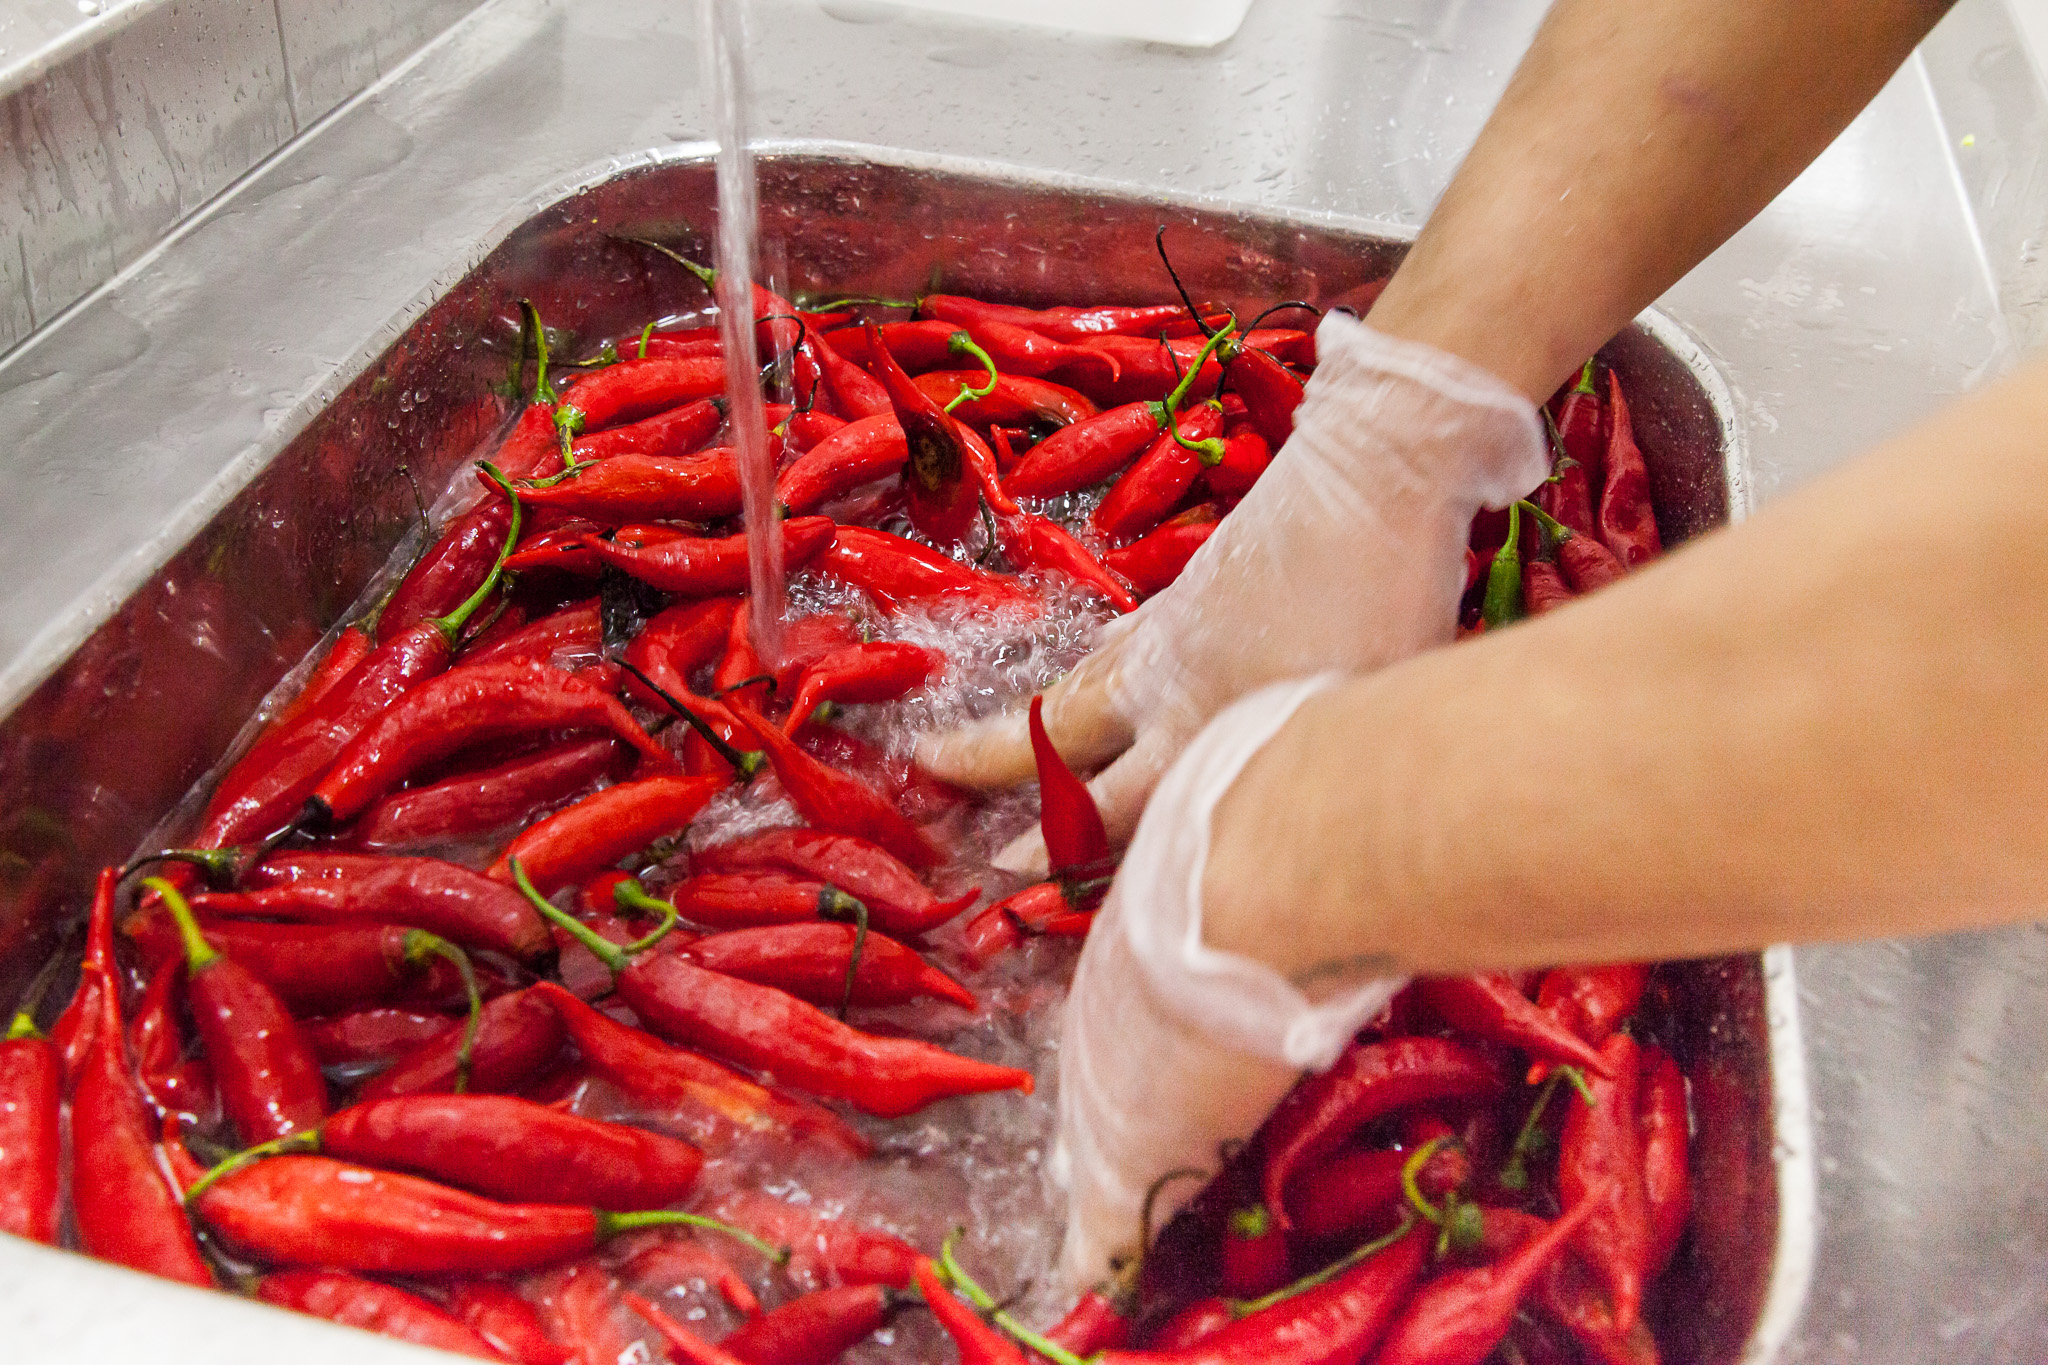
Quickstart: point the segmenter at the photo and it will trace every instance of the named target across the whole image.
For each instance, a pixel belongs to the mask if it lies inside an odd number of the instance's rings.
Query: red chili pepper
[[[826,387],[842,411],[855,421],[894,413],[886,387],[842,354],[833,343],[829,333],[813,333],[811,345],[824,377]]]
[[[614,1365],[644,1348],[629,1340],[620,1326],[616,1310],[619,1285],[601,1265],[585,1260],[556,1275],[547,1276],[537,1293],[538,1305],[552,1337],[570,1346],[576,1365]]]
[[[1537,992],[1537,1007],[1551,1015],[1559,1024],[1590,1045],[1599,1046],[1636,1011],[1646,988],[1649,972],[1648,965],[1624,963],[1592,967],[1556,968],[1545,974]]]
[[[845,1218],[823,1215],[808,1206],[794,1204],[758,1190],[742,1189],[729,1194],[713,1207],[716,1216],[770,1243],[789,1248],[788,1274],[802,1284],[882,1285],[902,1289],[911,1285],[916,1265],[925,1258],[912,1246],[887,1232]]]
[[[265,985],[295,1014],[347,1009],[375,1001],[405,998],[440,1000],[458,998],[462,989],[461,976],[439,957],[440,938],[420,930],[385,924],[309,925],[248,922],[208,918],[202,927],[212,945]],[[123,927],[151,963],[180,962],[182,940],[171,918],[155,910],[132,917]]]
[[[1078,391],[1048,381],[1015,374],[997,374],[988,394],[978,392],[991,381],[983,370],[945,370],[929,371],[912,380],[920,391],[940,404],[951,403],[966,388],[970,395],[951,409],[954,416],[968,426],[977,428],[995,424],[1012,427],[1034,424],[1070,425],[1097,415],[1099,408]]]
[[[1560,455],[1571,465],[1558,464],[1559,481],[1543,490],[1555,505],[1538,495],[1546,510],[1570,527],[1574,533],[1598,540],[1593,490],[1604,486],[1606,433],[1603,412],[1595,382],[1596,360],[1588,359],[1570,390],[1558,401],[1555,410],[1555,432]]]
[[[1641,1049],[1641,1065],[1636,1106],[1636,1121],[1641,1144],[1643,1181],[1651,1233],[1646,1273],[1653,1277],[1664,1269],[1678,1246],[1691,1210],[1689,1166],[1690,1128],[1685,1079],[1675,1060],[1661,1048],[1649,1044]]]
[[[905,439],[906,457],[902,466],[907,514],[920,533],[943,547],[961,543],[977,519],[981,478],[970,477],[967,455],[946,411],[914,384],[874,323],[868,320],[862,330],[869,368],[884,384]],[[964,333],[950,332],[945,346],[956,353]]]
[[[638,525],[622,528],[614,540],[585,534],[581,542],[597,559],[663,591],[695,596],[717,595],[742,591],[748,586],[748,558],[744,533],[720,538],[652,536]],[[835,528],[829,517],[794,517],[783,524],[785,567],[791,570],[807,566],[833,543]]]
[[[601,1014],[559,986],[544,982],[532,989],[537,999],[549,1005],[585,1061],[619,1088],[668,1119],[690,1122],[692,1137],[714,1153],[730,1146],[734,1133],[779,1134],[818,1141],[853,1156],[865,1155],[869,1144],[829,1110],[763,1086],[708,1058],[674,1047]]]
[[[160,1111],[209,1120],[217,1116],[219,1100],[210,1068],[203,1058],[187,1058],[177,1020],[184,1005],[184,963],[174,958],[157,965],[129,1023],[129,1042],[139,1081],[145,1094]],[[0,1043],[0,1128],[4,1128],[6,1112],[6,1043]],[[5,1139],[0,1136],[0,1164],[6,1160]],[[0,1204],[4,1204],[5,1194],[0,1191]]]
[[[902,1298],[885,1285],[846,1285],[807,1293],[738,1328],[719,1343],[720,1348],[746,1365],[828,1365],[888,1324]]]
[[[778,871],[750,870],[731,873],[698,873],[672,886],[669,899],[685,921],[715,929],[726,930],[801,923],[847,912],[860,904],[838,887]]]
[[[1155,334],[1147,337],[1123,336],[1100,337],[1084,343],[1088,347],[1118,360],[1122,375],[1114,384],[1103,384],[1091,379],[1073,384],[1094,401],[1106,407],[1129,403],[1164,399],[1197,364],[1187,396],[1195,401],[1215,396],[1223,371],[1215,355],[1201,356],[1206,341],[1201,335],[1179,335],[1162,340]]]
[[[1579,1346],[1575,1353],[1567,1346],[1561,1354],[1570,1365],[1659,1365],[1661,1356],[1649,1327],[1639,1318],[1626,1333],[1615,1327],[1612,1305],[1579,1260],[1566,1256],[1553,1264],[1542,1281],[1538,1299],[1546,1315],[1562,1325]]]
[[[1609,1066],[1590,1046],[1529,1000],[1512,978],[1501,972],[1458,977],[1423,978],[1414,983],[1417,998],[1448,1024],[1471,1037],[1526,1050],[1541,1060],[1571,1064],[1605,1075]]]
[[[244,893],[201,893],[192,902],[198,911],[330,924],[373,922],[402,923],[422,928],[466,946],[486,948],[529,961],[551,950],[553,942],[545,924],[516,890],[464,867],[438,859],[345,853],[298,853],[274,855],[247,874]]]
[[[873,927],[902,938],[918,937],[950,921],[980,895],[977,887],[949,901],[939,901],[910,868],[880,846],[855,836],[801,828],[786,828],[763,832],[692,853],[691,868],[703,872],[779,870],[838,887],[867,905]]]
[[[1547,612],[1568,603],[1575,595],[1562,574],[1554,564],[1540,560],[1531,560],[1523,566],[1522,583],[1523,609],[1530,616]]]
[[[1132,1327],[1128,1313],[1111,1294],[1098,1289],[1086,1292],[1063,1317],[1043,1334],[1048,1341],[1084,1358],[1102,1351],[1124,1347],[1129,1344]]]
[[[822,657],[806,669],[795,692],[786,728],[793,733],[826,701],[850,703],[877,703],[897,700],[924,686],[944,671],[947,659],[937,651],[902,642],[870,642],[850,645]]]
[[[1210,493],[1220,498],[1237,499],[1247,493],[1273,461],[1272,447],[1255,429],[1227,431],[1223,439],[1223,454],[1216,464],[1203,470],[1203,479]]]
[[[1506,1334],[1520,1304],[1543,1273],[1564,1253],[1567,1242],[1587,1224],[1593,1208],[1580,1203],[1547,1229],[1502,1260],[1486,1267],[1446,1272],[1419,1289],[1381,1343],[1374,1365],[1481,1365]]]
[[[1094,798],[1083,781],[1067,765],[1049,737],[1042,718],[1043,695],[1034,695],[1029,704],[1028,727],[1040,788],[1042,810],[1041,823],[1051,871],[1057,876],[1081,870],[1099,869],[1110,856],[1108,836]]]
[[[246,968],[219,953],[205,938],[183,897],[167,881],[149,879],[177,925],[183,943],[190,1010],[214,1075],[224,1110],[246,1143],[263,1142],[317,1125],[327,1110],[326,1086],[309,1042],[277,993]]]
[[[1114,355],[1054,340],[1009,322],[983,317],[964,321],[920,320],[889,323],[878,328],[880,342],[907,371],[924,371],[947,368],[957,363],[960,353],[951,338],[963,331],[992,358],[998,371],[1040,378],[1057,377],[1077,387],[1084,383],[1109,384],[1119,379],[1120,367]],[[874,344],[862,330],[848,328],[826,334],[825,340],[847,358],[875,370]]]
[[[739,514],[742,504],[736,451],[724,446],[681,458],[627,453],[579,465],[550,481],[520,486],[521,498],[536,508],[549,508],[611,524],[662,519],[710,520]]]
[[[256,1298],[277,1306],[402,1341],[485,1360],[500,1361],[508,1358],[474,1329],[424,1299],[390,1286],[332,1270],[293,1270],[266,1275],[255,1285]]]
[[[699,356],[674,359],[626,360],[590,374],[575,385],[555,411],[554,425],[573,434],[596,432],[613,425],[659,413],[687,402],[721,396],[726,389],[726,368],[723,356]]]
[[[772,674],[753,644],[751,623],[752,613],[743,606],[734,613],[729,627],[725,650],[711,678],[714,691],[727,707],[759,713],[767,707],[771,691]]]
[[[1235,1322],[1237,1318],[1228,1301],[1218,1295],[1194,1301],[1179,1311],[1153,1334],[1140,1358],[1183,1352],[1208,1340]]]
[[[773,724],[741,714],[740,719],[755,734],[784,789],[806,821],[817,828],[870,840],[912,867],[927,867],[943,860],[944,853],[924,831],[904,817],[887,798],[855,776],[812,757]]]
[[[1403,1199],[1403,1170],[1414,1153],[1410,1150],[1345,1150],[1291,1180],[1287,1188],[1287,1209],[1303,1235],[1313,1239],[1335,1239],[1389,1227]],[[1471,1175],[1471,1161],[1458,1146],[1448,1145],[1436,1149],[1417,1175],[1418,1188],[1435,1200],[1462,1185]]]
[[[0,1043],[0,1232],[55,1246],[60,1192],[60,1105],[63,1075],[59,1048],[37,1030],[27,1008],[17,1011]]]
[[[625,649],[624,660],[652,677],[656,684],[679,697],[690,691],[688,674],[712,660],[730,635],[739,598],[722,597],[682,603],[667,609],[651,619]],[[628,695],[645,706],[660,706],[659,698],[630,674],[625,685]]]
[[[648,1234],[645,1248],[633,1253],[622,1268],[627,1279],[653,1283],[665,1290],[695,1279],[715,1290],[728,1305],[750,1319],[761,1317],[762,1309],[757,1295],[723,1255],[695,1240],[660,1234]]]
[[[1255,345],[1238,342],[1225,362],[1226,383],[1245,399],[1249,420],[1272,449],[1279,450],[1293,432],[1295,411],[1302,401],[1305,390],[1303,382],[1271,355]]]
[[[709,398],[682,404],[658,415],[577,439],[572,443],[571,456],[577,462],[612,458],[627,454],[676,458],[696,454],[724,423],[724,399]]]
[[[1092,914],[1076,911],[1062,885],[1056,882],[1042,882],[1026,888],[991,905],[971,920],[963,935],[969,962],[979,967],[1032,937],[1085,936]]]
[[[318,1059],[324,1065],[341,1065],[388,1061],[393,1057],[445,1037],[460,1029],[457,1021],[444,1015],[423,1013],[395,1007],[374,1007],[328,1018],[318,1018],[303,1020],[303,1027]]]
[[[530,821],[537,812],[583,792],[602,777],[620,775],[632,750],[609,737],[566,742],[489,768],[461,773],[431,784],[393,793],[372,804],[346,833],[349,845],[374,852],[464,840]]]
[[[1261,1194],[1283,1229],[1290,1226],[1284,1195],[1291,1177],[1311,1169],[1366,1123],[1411,1105],[1444,1101],[1492,1099],[1506,1088],[1499,1065],[1478,1051],[1457,1042],[1434,1038],[1397,1038],[1351,1046],[1328,1071],[1307,1078],[1278,1106],[1262,1130],[1265,1155]]]
[[[446,1309],[504,1357],[521,1365],[570,1365],[574,1358],[573,1352],[551,1340],[535,1306],[513,1290],[493,1281],[470,1281],[456,1286],[448,1295]]]
[[[961,1365],[1028,1365],[1028,1359],[1023,1350],[981,1317],[975,1309],[954,1294],[946,1285],[936,1264],[927,1259],[920,1261],[913,1274],[913,1279],[927,1306],[955,1343]]]
[[[684,829],[711,797],[727,785],[727,778],[716,776],[650,777],[614,785],[558,812],[520,834],[491,867],[487,875],[510,882],[509,862],[518,858],[545,894],[583,879],[660,839]]]
[[[682,955],[708,970],[780,989],[811,1003],[832,1008],[845,1003],[876,1006],[899,1004],[923,997],[944,1000],[970,1010],[978,1006],[974,995],[906,946],[879,932],[869,931],[863,939],[855,925],[812,922],[739,929],[700,938],[681,949]]]
[[[740,1359],[716,1344],[705,1341],[678,1323],[657,1305],[638,1293],[626,1290],[621,1297],[628,1307],[653,1326],[667,1343],[672,1359],[684,1365],[741,1365]]]
[[[961,790],[923,773],[906,755],[888,753],[839,728],[827,725],[814,725],[805,729],[800,742],[806,751],[836,767],[849,771],[883,792],[902,813],[917,823],[929,822],[963,805],[970,798]]]
[[[1137,609],[1138,599],[1085,548],[1053,520],[1033,514],[1018,512],[998,518],[1004,552],[1021,570],[1058,571],[1101,593],[1119,613]]]
[[[319,1128],[317,1152],[343,1160],[420,1175],[499,1200],[516,1203],[568,1203],[622,1211],[677,1203],[694,1185],[705,1158],[697,1148],[674,1137],[567,1114],[511,1096],[422,1094],[363,1103],[330,1116]]]
[[[560,526],[527,538],[505,562],[508,571],[524,574],[552,570],[580,577],[597,577],[603,566],[597,555],[586,546],[583,537],[605,530],[595,522],[574,517]],[[642,547],[684,538],[687,534],[680,528],[655,523],[632,526],[635,539]]]
[[[1035,599],[1010,578],[976,570],[907,539],[862,527],[842,526],[832,544],[816,558],[813,567],[867,593],[888,611],[905,605],[953,601],[984,608],[1035,607]]]
[[[929,294],[921,298],[918,310],[928,316],[958,323],[988,319],[1028,328],[1060,341],[1077,342],[1105,335],[1156,337],[1161,331],[1193,326],[1183,306],[1177,303],[1134,307],[1099,306],[1034,309],[989,303],[964,296]]]
[[[1662,554],[1662,545],[1654,513],[1647,467],[1634,438],[1628,407],[1617,375],[1608,372],[1610,419],[1605,457],[1605,477],[1598,508],[1599,539],[1631,570]]]
[[[1637,1124],[1638,1052],[1633,1038],[1617,1032],[1599,1050],[1607,1075],[1587,1076],[1593,1103],[1574,1093],[1570,1100],[1559,1144],[1557,1179],[1559,1199],[1568,1207],[1590,1204],[1590,1217],[1573,1246],[1599,1273],[1613,1301],[1617,1328],[1625,1333],[1636,1319],[1650,1270],[1653,1238],[1644,1180],[1642,1140]]]
[[[1627,568],[1594,536],[1576,533],[1533,503],[1525,502],[1520,505],[1532,512],[1552,546],[1558,566],[1575,594],[1583,595],[1624,576]]]
[[[1109,409],[1092,418],[1064,427],[1028,451],[1003,481],[1004,490],[1012,497],[1048,497],[1078,491],[1111,477],[1145,451],[1159,435],[1167,417],[1161,402],[1136,402]]]
[[[568,673],[531,661],[459,668],[414,689],[352,740],[309,797],[308,806],[323,825],[349,821],[411,776],[475,743],[508,735],[550,730],[607,729],[641,753],[645,766],[655,772],[676,767],[671,754],[653,741],[618,701]]]
[[[499,996],[483,1005],[471,1051],[466,1090],[472,1093],[504,1093],[522,1088],[559,1055],[566,1034],[559,1016],[537,986]],[[466,1030],[457,1027],[415,1048],[365,1085],[358,1093],[358,1103],[407,1095],[453,1092],[462,1074],[461,1050]]]
[[[371,631],[362,622],[348,626],[338,635],[326,654],[308,677],[297,695],[271,718],[264,730],[264,736],[275,733],[293,722],[319,702],[367,656],[372,647]]]
[[[112,925],[119,871],[108,867],[99,874],[90,918],[84,972],[97,980],[97,1011],[71,1100],[72,1207],[82,1246],[91,1255],[158,1276],[204,1287],[214,1283],[179,1200],[156,1165],[151,1121],[128,1070],[119,1002]]]
[[[549,665],[562,653],[596,657],[602,644],[599,600],[591,597],[488,641],[479,639],[464,649],[459,666],[466,667],[529,660]]]
[[[1174,516],[1159,529],[1129,545],[1105,553],[1101,563],[1129,583],[1140,597],[1150,597],[1172,584],[1195,553],[1219,525],[1219,513],[1213,504],[1204,504]]]
[[[1287,1235],[1262,1203],[1233,1211],[1226,1220],[1220,1258],[1223,1294],[1236,1299],[1257,1299],[1288,1283],[1291,1278],[1291,1256]]]

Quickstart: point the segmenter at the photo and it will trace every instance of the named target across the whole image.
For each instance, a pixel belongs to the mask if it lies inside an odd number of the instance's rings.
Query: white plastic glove
[[[1145,1193],[1162,1175],[1181,1168],[1215,1171],[1221,1142],[1248,1137],[1306,1069],[1327,1068],[1357,1030],[1404,984],[1400,979],[1357,980],[1323,985],[1313,1000],[1268,965],[1209,947],[1203,941],[1202,888],[1214,809],[1247,762],[1309,698],[1339,680],[1329,673],[1260,690],[1230,707],[1209,724],[1161,780],[1085,946],[1064,1012],[1059,1073],[1059,1139],[1051,1169],[1069,1193],[1069,1216],[1060,1272],[1068,1290],[1080,1292],[1109,1278],[1112,1260],[1137,1252]],[[1155,1209],[1163,1218],[1200,1187],[1191,1182],[1163,1193]]]
[[[1389,337],[1344,314],[1330,314],[1317,330],[1319,365],[1297,413],[1294,433],[1259,481],[1167,589],[1102,632],[1097,650],[1046,693],[1044,717],[1051,738],[1071,765],[1091,769],[1117,758],[1091,782],[1112,841],[1127,839],[1161,774],[1217,711],[1256,687],[1325,670],[1366,672],[1453,638],[1470,520],[1482,506],[1504,506],[1536,486],[1549,468],[1534,404],[1485,371],[1432,347]],[[917,760],[936,776],[974,787],[1008,787],[1035,773],[1023,710],[919,741]],[[999,860],[1013,870],[1037,876],[1044,868],[1043,842],[1034,830]]]

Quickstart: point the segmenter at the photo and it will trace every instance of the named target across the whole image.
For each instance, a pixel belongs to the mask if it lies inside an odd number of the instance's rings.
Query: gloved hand
[[[1268,683],[1331,669],[1365,672],[1453,638],[1469,523],[1481,506],[1503,506],[1532,489],[1547,472],[1546,444],[1532,403],[1501,381],[1451,354],[1382,334],[1346,315],[1330,314],[1317,329],[1318,367],[1297,413],[1295,431],[1268,469],[1167,590],[1103,630],[1097,650],[1045,694],[1044,721],[1055,744],[1070,763],[1085,770],[1116,759],[1090,783],[1113,842],[1126,840],[1159,777],[1213,715],[1241,695]],[[1025,715],[1022,710],[920,741],[916,758],[932,774],[970,787],[1003,787],[1027,780],[1035,773]],[[1031,876],[1043,870],[1043,846],[1035,832],[1006,853],[1002,864]]]
[[[1069,1217],[1059,1273],[1068,1290],[1079,1293],[1109,1278],[1112,1261],[1139,1251],[1141,1210],[1149,1187],[1175,1169],[1216,1170],[1222,1141],[1248,1137],[1306,1069],[1330,1066],[1362,1023],[1380,1010],[1403,983],[1400,979],[1319,980],[1313,999],[1264,963],[1205,945],[1202,894],[1214,809],[1251,758],[1307,699],[1339,680],[1324,674],[1259,690],[1228,708],[1208,725],[1158,785],[1087,942],[1065,1008],[1060,1050],[1059,1137],[1051,1169],[1069,1193]],[[1164,1215],[1200,1187],[1191,1183],[1164,1193],[1155,1211]]]

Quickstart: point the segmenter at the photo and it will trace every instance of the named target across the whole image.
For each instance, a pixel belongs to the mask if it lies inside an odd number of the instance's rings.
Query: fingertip
[[[1032,778],[1036,771],[1030,744],[1026,718],[1022,712],[992,717],[950,730],[919,736],[913,748],[913,762],[930,775],[961,786],[978,789],[1004,788]]]
[[[1044,880],[1050,874],[1049,857],[1041,827],[1034,825],[1012,841],[991,860],[992,866],[1000,870],[1036,881]]]

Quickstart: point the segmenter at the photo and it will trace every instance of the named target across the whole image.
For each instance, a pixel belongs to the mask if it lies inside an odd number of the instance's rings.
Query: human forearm
[[[1770,201],[1871,99],[1953,0],[1559,0],[1418,242],[1370,315],[1374,327],[1432,344],[1479,364],[1540,401],[1596,348]]]
[[[2041,436],[2048,427],[2048,366],[2038,366],[1734,528],[1565,610],[1348,684],[1310,703],[1251,763],[1219,807],[1204,893],[1208,942],[1261,958],[1291,975],[1383,956],[1387,970],[1444,971],[1562,961],[1697,955],[1792,939],[1907,933],[2029,914],[2048,868],[2048,564]]]

